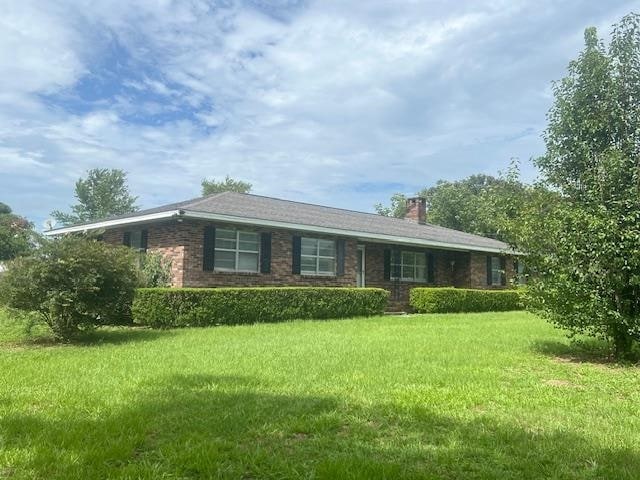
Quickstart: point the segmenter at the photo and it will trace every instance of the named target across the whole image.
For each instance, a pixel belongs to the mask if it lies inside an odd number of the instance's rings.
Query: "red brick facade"
[[[345,238],[344,274],[332,276],[312,276],[292,273],[292,247],[294,235],[333,239],[337,237],[297,232],[288,230],[241,226],[231,226],[243,230],[271,233],[271,273],[246,273],[207,271],[203,270],[203,247],[205,222],[187,220],[180,222],[172,221],[128,228],[124,227],[106,231],[103,237],[107,243],[122,244],[124,231],[144,228],[147,232],[147,251],[161,252],[172,261],[173,286],[180,287],[253,286],[357,286],[357,264],[358,244],[365,247],[365,286],[385,288],[391,292],[391,305],[403,306],[407,305],[409,289],[419,286],[450,286],[472,288],[496,288],[487,285],[486,254],[433,249],[434,261],[434,283],[427,283],[384,280],[384,250],[391,248],[406,250],[426,251],[421,249],[358,241],[352,238]],[[513,262],[506,261],[507,285],[514,276]]]

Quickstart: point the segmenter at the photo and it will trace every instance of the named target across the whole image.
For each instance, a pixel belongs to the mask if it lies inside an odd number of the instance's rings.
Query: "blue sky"
[[[513,157],[521,159],[526,179],[536,175],[528,159],[544,152],[541,137],[551,100],[551,81],[563,77],[567,64],[581,50],[584,27],[594,25],[606,39],[612,23],[638,6],[638,1],[408,1],[186,0],[74,0],[4,0],[0,10],[0,199],[40,227],[53,209],[67,210],[73,199],[73,183],[91,167],[109,167],[127,170],[131,189],[143,208],[198,196],[202,177],[221,178],[227,175],[253,182],[255,193],[367,211],[396,192],[412,193],[441,179],[457,179],[478,172],[493,174],[505,169]]]

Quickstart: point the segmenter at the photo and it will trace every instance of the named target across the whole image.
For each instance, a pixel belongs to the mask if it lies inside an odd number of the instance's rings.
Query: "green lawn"
[[[21,325],[5,317],[0,322],[0,478],[22,479],[177,478],[347,478],[495,478],[506,479],[547,478],[640,479],[640,369],[588,360],[577,361],[563,334],[525,312],[483,314],[414,316],[161,331],[119,329],[97,333],[81,346],[52,346],[42,339],[25,340]]]

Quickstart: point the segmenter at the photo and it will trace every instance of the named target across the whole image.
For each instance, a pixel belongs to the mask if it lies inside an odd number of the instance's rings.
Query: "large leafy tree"
[[[447,181],[439,181],[435,186],[425,189],[420,194],[427,199],[428,211],[428,221],[434,224],[471,233],[492,237],[500,237],[499,230],[492,212],[492,196],[501,194],[500,184],[501,180],[492,176],[481,174],[476,174],[458,181],[451,182]]]
[[[114,215],[130,213],[139,210],[136,205],[137,197],[131,195],[127,185],[125,172],[118,169],[109,169],[98,168],[87,171],[87,178],[80,178],[75,185],[75,196],[78,202],[71,207],[71,213],[65,213],[57,210],[51,213],[55,219],[65,225],[92,221]]]
[[[546,318],[573,333],[583,333],[611,340],[619,357],[627,355],[640,337],[640,16],[631,13],[614,27],[608,49],[598,38],[595,28],[585,30],[585,48],[576,60],[570,63],[567,77],[554,85],[555,102],[549,114],[549,124],[545,134],[546,154],[536,161],[544,182],[556,192],[551,200],[540,197],[527,205],[528,211],[521,223],[515,246],[528,253],[527,263],[533,271],[530,287],[532,306]]]
[[[249,193],[252,188],[252,184],[241,180],[234,179],[227,175],[224,180],[220,181],[203,179],[201,183],[202,187],[202,195],[209,195],[228,191],[240,193]]]
[[[32,250],[36,237],[32,224],[26,219],[13,213],[9,206],[0,202],[0,261],[6,261],[28,253]]]
[[[466,232],[501,239],[508,239],[508,231],[503,227],[506,218],[516,218],[519,214],[518,209],[513,207],[514,203],[506,201],[516,195],[525,195],[526,188],[517,178],[504,176],[497,177],[481,174],[476,174],[458,181],[439,181],[433,186],[423,190],[417,194],[427,199],[427,221],[433,224]],[[374,208],[381,215],[403,218],[406,212],[406,197],[400,193],[392,195],[389,207],[378,203]]]

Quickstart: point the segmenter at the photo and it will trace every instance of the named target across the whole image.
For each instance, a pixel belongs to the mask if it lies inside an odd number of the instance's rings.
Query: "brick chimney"
[[[407,199],[406,204],[407,209],[404,219],[420,224],[426,224],[426,198],[422,197],[413,197]]]

